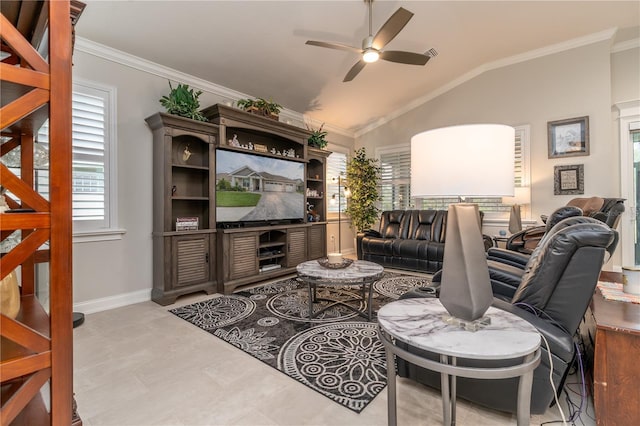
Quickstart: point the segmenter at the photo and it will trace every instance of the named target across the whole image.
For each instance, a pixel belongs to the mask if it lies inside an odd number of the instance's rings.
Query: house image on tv
[[[228,173],[220,173],[216,175],[216,184],[223,179],[227,180],[233,187],[237,185],[250,192],[302,192],[304,183],[301,179],[292,179],[282,176],[276,175],[266,172],[258,172],[246,166]]]

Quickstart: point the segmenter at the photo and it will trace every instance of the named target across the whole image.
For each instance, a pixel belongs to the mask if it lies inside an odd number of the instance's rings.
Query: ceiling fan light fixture
[[[362,58],[364,62],[371,63],[376,62],[379,58],[380,56],[379,52],[374,49],[369,49],[364,52],[364,53]]]

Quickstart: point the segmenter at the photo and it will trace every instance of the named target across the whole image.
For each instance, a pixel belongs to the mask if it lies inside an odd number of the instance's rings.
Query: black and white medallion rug
[[[369,322],[344,306],[336,305],[308,322],[308,292],[306,284],[292,278],[226,296],[218,297],[170,310],[174,314],[238,348],[329,398],[356,412],[361,412],[386,385],[386,362],[384,348],[377,335],[377,321]],[[385,272],[383,278],[374,284],[373,307],[375,313],[382,306],[415,287],[427,285],[428,278],[389,272]],[[318,298],[344,300],[358,298],[361,287],[355,286],[319,287]],[[319,302],[314,305],[316,313],[330,302]],[[360,302],[358,309],[365,310],[364,302]]]

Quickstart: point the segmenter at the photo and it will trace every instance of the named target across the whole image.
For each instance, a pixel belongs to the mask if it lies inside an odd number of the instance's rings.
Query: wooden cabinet
[[[218,136],[218,126],[163,113],[158,113],[145,119],[153,132],[153,184],[153,216],[154,276],[152,300],[164,305],[173,303],[179,295],[205,290],[209,295],[217,290],[217,276],[215,266],[216,235],[215,220],[215,146]]]
[[[598,290],[596,290],[590,308],[585,315],[585,320],[581,327],[580,332],[585,349],[584,353],[586,366],[592,370],[594,404],[597,426],[637,424],[640,417],[640,395],[636,378],[640,377],[640,365],[637,358],[640,353],[640,305],[631,303],[605,300]],[[621,273],[604,273],[601,279],[621,282]]]
[[[307,260],[307,230],[309,226],[305,224],[247,228],[219,229],[219,250],[222,254],[218,259],[219,263],[218,268],[219,274],[220,292],[227,294],[233,292],[236,288],[284,275],[295,273],[295,268],[298,264]]]
[[[293,273],[298,263],[326,256],[326,160],[330,152],[307,147],[310,131],[222,105],[214,105],[201,111],[210,122],[201,122],[158,112],[146,120],[153,132],[154,156],[153,236],[154,242],[154,284],[152,299],[161,304],[173,303],[179,295],[197,291],[231,293],[239,287]],[[225,155],[232,158],[230,151],[249,153],[256,156],[278,158],[296,163],[305,173],[287,183],[285,189],[273,189],[278,181],[263,184],[273,192],[292,190],[305,196],[297,201],[307,204],[306,215],[301,203],[300,216],[290,219],[258,220],[243,222],[232,215],[230,221],[223,218],[229,212],[222,210],[216,218],[216,185],[220,187],[221,208],[223,191],[231,192],[228,186],[221,186],[224,178],[230,186],[233,182],[243,191],[263,192],[260,179],[233,176],[235,180],[228,180],[230,171],[220,172],[220,184],[217,180],[216,162]],[[179,223],[197,223],[197,229],[183,230]]]
[[[20,150],[19,164],[0,164],[0,180],[7,191],[5,198],[12,212],[0,213],[0,231],[4,252],[0,257],[0,278],[4,278],[17,268],[20,272],[20,309],[16,318],[0,315],[0,379],[1,393],[0,424],[66,425],[82,423],[73,410],[72,257],[72,173],[71,82],[72,28],[84,8],[84,3],[64,1],[40,1],[26,2],[3,0],[0,33],[2,37],[1,108],[0,117],[2,136],[1,157],[15,150]],[[34,155],[37,131],[49,119],[49,183],[48,198],[39,193],[34,177]],[[18,245],[7,243],[13,238]],[[45,270],[44,275],[35,272]]]

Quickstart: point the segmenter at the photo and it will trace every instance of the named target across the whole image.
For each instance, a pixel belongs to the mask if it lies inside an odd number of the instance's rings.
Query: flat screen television
[[[216,149],[216,219],[218,226],[246,224],[303,222],[305,217],[304,186],[304,163],[248,153]]]

